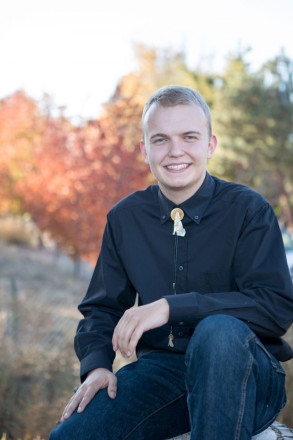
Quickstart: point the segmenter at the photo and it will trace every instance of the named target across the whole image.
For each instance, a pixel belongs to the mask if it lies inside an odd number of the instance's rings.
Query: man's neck
[[[196,186],[186,189],[183,190],[179,188],[177,189],[171,189],[160,184],[159,185],[161,191],[165,197],[176,205],[179,205],[183,203],[194,195],[199,189],[202,185],[205,179],[205,176],[200,180]]]

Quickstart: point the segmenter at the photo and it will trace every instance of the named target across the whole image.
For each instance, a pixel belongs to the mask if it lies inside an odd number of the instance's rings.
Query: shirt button
[[[183,270],[183,266],[179,266],[179,270],[182,271]]]

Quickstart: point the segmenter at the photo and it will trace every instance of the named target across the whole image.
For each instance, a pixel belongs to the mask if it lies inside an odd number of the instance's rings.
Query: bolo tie
[[[180,208],[174,208],[171,212],[171,217],[174,222],[173,232],[174,238],[174,271],[173,290],[173,294],[176,295],[176,290],[177,270],[178,245],[178,237],[184,237],[186,233],[186,231],[183,226],[182,221],[184,214],[183,210]],[[172,348],[174,347],[174,342],[173,327],[171,324],[170,332],[168,336],[168,346]]]

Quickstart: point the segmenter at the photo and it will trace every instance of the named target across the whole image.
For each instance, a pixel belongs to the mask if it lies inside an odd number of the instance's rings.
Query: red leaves
[[[17,91],[12,95],[0,101],[0,151],[1,155],[0,168],[0,213],[18,213],[21,209],[21,198],[17,191],[17,185],[23,178],[26,172],[30,167],[35,148],[41,133],[42,129],[43,120],[37,105],[35,101],[27,96],[21,91]]]
[[[47,116],[42,118],[42,130],[35,132],[30,125],[32,143],[21,152],[16,146],[16,142],[11,142],[13,153],[19,160],[24,153],[28,158],[22,178],[16,181],[10,195],[11,199],[17,197],[22,200],[22,205],[31,215],[41,230],[49,232],[55,242],[75,258],[82,256],[94,262],[97,256],[108,211],[119,199],[136,190],[145,187],[149,172],[139,153],[141,107],[129,97],[115,100],[106,106],[102,117],[95,121],[86,121],[83,126],[76,127],[63,117],[55,119]],[[16,105],[14,111],[17,116],[24,115],[31,121],[32,110],[28,108],[23,112]],[[22,126],[18,123],[18,130]],[[7,124],[6,120],[0,122]],[[27,129],[22,130],[27,134]],[[4,142],[0,143],[1,149]]]

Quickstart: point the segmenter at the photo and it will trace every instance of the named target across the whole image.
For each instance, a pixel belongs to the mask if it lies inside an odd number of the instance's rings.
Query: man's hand
[[[116,397],[117,387],[117,379],[115,375],[110,371],[104,368],[99,368],[91,371],[88,375],[86,379],[69,401],[63,412],[60,422],[62,422],[70,417],[76,408],[78,413],[81,413],[99,390],[104,388],[108,388],[108,393],[109,397],[113,399]]]
[[[123,357],[129,357],[133,354],[139,340],[144,332],[156,328],[160,327],[168,322],[169,316],[169,306],[167,300],[164,298],[146,305],[132,308],[127,310],[119,321],[114,331],[112,342],[114,351],[120,350]]]

